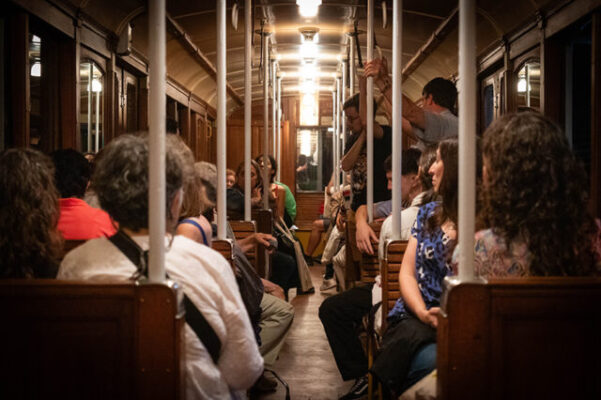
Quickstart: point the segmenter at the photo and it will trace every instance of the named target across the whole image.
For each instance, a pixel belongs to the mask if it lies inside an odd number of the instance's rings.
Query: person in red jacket
[[[91,167],[84,155],[73,149],[56,150],[51,154],[55,167],[55,177],[56,185],[61,195],[60,201],[60,215],[58,223],[58,229],[65,240],[86,240],[105,236],[110,238],[116,231],[116,225],[105,211],[90,206],[83,199],[86,190],[90,179]]]

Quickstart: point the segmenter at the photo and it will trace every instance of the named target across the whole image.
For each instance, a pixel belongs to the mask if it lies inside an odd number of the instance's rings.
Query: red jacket
[[[89,206],[84,200],[76,198],[62,198],[60,201],[60,215],[58,223],[58,228],[65,240],[86,240],[105,236],[108,237],[113,235],[116,231],[115,227],[110,217],[105,211]]]

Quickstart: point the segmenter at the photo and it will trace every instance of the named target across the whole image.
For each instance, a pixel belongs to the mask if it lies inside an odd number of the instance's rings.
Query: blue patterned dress
[[[451,274],[451,266],[449,262],[449,244],[451,240],[438,226],[434,232],[429,232],[426,227],[426,223],[429,217],[433,215],[440,202],[432,202],[421,207],[419,211],[411,231],[412,236],[417,240],[416,259],[415,258],[416,275],[418,286],[427,309],[438,306],[442,290],[442,282],[444,277]],[[392,323],[401,319],[409,312],[402,297],[396,303],[388,316],[388,321]]]

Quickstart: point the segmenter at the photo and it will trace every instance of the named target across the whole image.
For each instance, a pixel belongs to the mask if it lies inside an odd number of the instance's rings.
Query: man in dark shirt
[[[341,161],[342,170],[351,173],[353,198],[351,209],[355,212],[360,205],[367,204],[367,155],[366,151],[367,127],[365,121],[366,110],[365,101],[360,101],[365,98],[363,87],[365,79],[360,79],[360,92],[347,100],[342,106],[347,119],[347,125],[351,132],[346,144],[344,156]],[[387,188],[386,173],[384,166],[384,161],[392,153],[392,130],[390,126],[381,126],[373,120],[373,180],[374,184],[373,196],[374,202],[382,201],[390,199],[390,192]],[[376,106],[374,101],[374,115],[376,110]]]

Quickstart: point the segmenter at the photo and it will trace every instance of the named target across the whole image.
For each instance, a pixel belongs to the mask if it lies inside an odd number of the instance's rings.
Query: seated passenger
[[[226,180],[227,188],[230,188],[234,186],[236,182],[236,172],[228,168],[226,171]]]
[[[458,144],[456,139],[449,139],[439,143],[436,160],[430,169],[434,189],[442,198],[441,202],[428,203],[419,210],[405,253],[399,275],[399,284],[402,295],[388,315],[388,328],[384,334],[380,351],[370,371],[383,385],[387,392],[399,395],[407,386],[407,380],[412,360],[422,347],[436,342],[437,315],[444,277],[451,274],[450,258],[457,236],[456,226],[457,222],[458,178]]]
[[[296,217],[296,202],[294,196],[288,186],[275,180],[278,166],[273,156],[268,155],[268,164],[270,184],[278,205],[278,210],[284,210],[278,214],[282,217],[288,226],[292,226]],[[263,167],[263,156],[259,156],[254,159],[262,169]]]
[[[265,368],[273,369],[275,363],[292,323],[294,312],[293,307],[285,301],[284,291],[280,286],[270,281],[260,278],[245,254],[259,243],[269,248],[269,240],[274,239],[271,235],[260,233],[255,233],[237,241],[228,225],[228,238],[233,241],[234,262],[236,269],[235,273],[243,300],[259,343],[261,355],[264,359]],[[215,165],[205,162],[195,164],[196,174],[208,178],[201,181],[206,193],[211,193],[206,199],[203,207],[213,208],[216,201],[214,186],[217,182],[216,176],[206,172],[213,170]],[[252,389],[253,393],[274,391],[277,383],[264,375],[255,384]],[[202,209],[202,213],[207,215],[207,209]],[[198,235],[193,240],[199,241]]]
[[[165,268],[171,279],[180,282],[186,295],[204,316],[221,341],[221,349],[217,364],[213,361],[207,349],[190,326],[186,323],[185,342],[186,397],[190,399],[229,399],[233,396],[243,396],[245,391],[256,381],[263,371],[263,364],[244,305],[240,296],[231,267],[218,253],[185,237],[168,234],[166,240]],[[119,224],[121,230],[145,251],[149,247],[148,224],[148,138],[123,135],[111,141],[97,161],[93,184],[102,206]],[[81,279],[97,281],[114,281],[135,279],[139,274],[138,268],[107,238],[97,238],[89,241],[68,253],[61,264],[59,275],[61,279]],[[181,158],[168,141],[166,148],[166,224],[169,232],[173,232],[177,223],[184,179]]]
[[[504,116],[496,121],[485,131],[483,143],[483,222],[490,228],[476,233],[475,256],[475,267],[477,272],[485,277],[597,275],[601,272],[601,249],[596,248],[594,240],[599,241],[599,229],[587,211],[588,199],[587,191],[588,183],[584,169],[571,150],[565,136],[558,126],[539,113],[526,112]]]
[[[54,167],[49,157],[33,149],[10,149],[0,153],[0,278],[8,279],[23,278],[54,278],[57,271],[63,243],[57,227],[59,216],[59,194],[54,182]]]
[[[354,287],[337,295],[325,299],[319,310],[319,315],[325,331],[338,367],[344,380],[355,379],[355,384],[347,394],[341,398],[346,400],[360,398],[367,392],[367,380],[368,364],[359,339],[356,333],[356,327],[360,325],[364,316],[368,314],[372,307],[372,294],[375,284],[369,284]],[[413,205],[402,211],[401,216],[403,228],[413,226],[418,211],[426,194],[422,186],[422,179],[418,179],[418,159],[420,154],[419,150],[404,150],[403,155],[402,176],[404,184],[413,181],[413,185],[406,184],[403,190],[403,201],[411,203]],[[389,190],[392,184],[391,167],[390,158],[385,164]],[[366,223],[365,206],[358,208],[357,217]],[[401,231],[401,239],[408,240],[411,228]],[[424,170],[429,170],[429,164]],[[376,295],[381,299],[381,294]]]
[[[58,228],[65,240],[86,240],[103,236],[110,237],[116,232],[115,225],[105,211],[88,205],[83,199],[90,180],[91,170],[90,164],[83,154],[73,149],[56,150],[51,154],[55,167],[55,173],[56,185],[61,194],[60,203],[60,217],[58,223]]]
[[[283,288],[286,298],[289,289],[299,286],[298,269],[294,251],[284,244],[282,240],[278,237],[278,249],[273,252],[272,261],[273,267],[271,273],[270,280]],[[237,183],[227,193],[227,199],[228,217],[231,219],[242,219],[244,214],[244,188],[245,184],[244,171],[244,165],[242,162],[237,169]],[[252,208],[261,208],[263,204],[263,187],[259,164],[251,159],[251,188],[252,192],[251,201]],[[270,204],[275,207],[273,196],[270,196]]]

